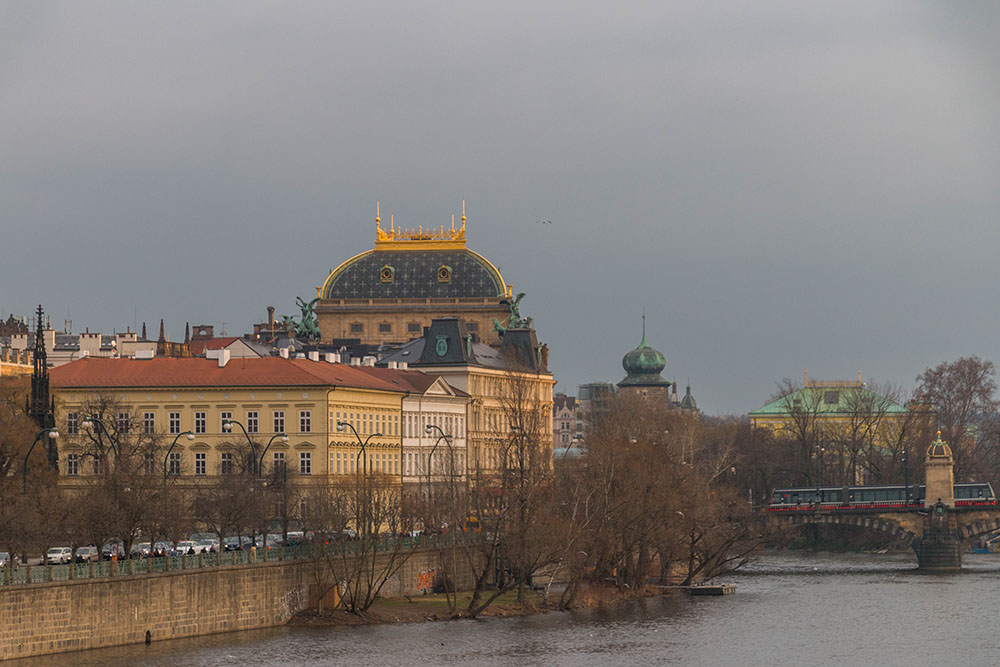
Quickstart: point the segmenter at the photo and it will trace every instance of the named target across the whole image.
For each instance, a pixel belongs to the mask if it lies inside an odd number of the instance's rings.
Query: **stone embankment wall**
[[[296,613],[307,608],[316,595],[316,563],[308,561],[284,561],[129,576],[0,587],[0,660],[145,642],[147,630],[153,641],[283,625]],[[384,597],[417,594],[433,585],[438,566],[438,553],[433,550],[416,550],[382,591]],[[471,586],[471,572],[460,573],[458,587]]]

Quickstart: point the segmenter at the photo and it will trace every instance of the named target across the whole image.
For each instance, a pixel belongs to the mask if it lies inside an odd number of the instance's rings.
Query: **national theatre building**
[[[375,247],[349,259],[333,270],[319,288],[314,309],[323,343],[354,339],[364,344],[403,343],[420,336],[435,317],[458,317],[474,337],[486,343],[499,343],[493,319],[503,324],[510,314],[510,307],[501,302],[511,297],[511,286],[506,285],[499,271],[488,259],[466,247],[464,202],[461,227],[457,230],[453,221],[451,227],[404,229],[391,224],[386,231],[377,213]]]

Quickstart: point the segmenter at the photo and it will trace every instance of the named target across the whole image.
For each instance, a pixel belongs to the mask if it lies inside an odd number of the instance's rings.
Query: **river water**
[[[920,574],[912,554],[833,554],[787,553],[763,556],[741,572],[724,580],[738,585],[735,596],[693,598],[677,593],[604,609],[545,614],[531,617],[341,628],[280,628],[85,652],[18,661],[15,665],[165,665],[187,667],[233,665],[319,666],[468,665],[675,665],[806,666],[815,665],[902,667],[1000,664],[1000,555],[966,555],[963,572],[956,574]]]

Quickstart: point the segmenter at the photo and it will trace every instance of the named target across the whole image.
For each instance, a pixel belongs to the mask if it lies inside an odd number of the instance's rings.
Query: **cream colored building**
[[[445,317],[434,320],[423,337],[411,342],[380,361],[385,365],[405,363],[424,372],[442,377],[451,386],[470,395],[467,415],[468,475],[472,478],[479,474],[491,474],[501,470],[501,454],[513,438],[524,436],[537,443],[541,460],[551,466],[553,439],[552,416],[554,379],[547,367],[547,352],[535,339],[534,331],[529,329],[507,331],[499,349],[474,342],[463,321],[457,318]]]

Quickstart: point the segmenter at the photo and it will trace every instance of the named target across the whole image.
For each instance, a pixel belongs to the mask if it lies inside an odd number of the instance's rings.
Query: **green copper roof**
[[[804,411],[824,415],[847,414],[854,411],[861,406],[870,406],[875,411],[887,414],[903,414],[908,411],[905,407],[878,395],[862,387],[851,385],[825,386],[804,388],[769,403],[760,408],[749,413],[750,417],[785,416],[796,407]]]
[[[660,375],[666,364],[664,355],[647,344],[645,337],[645,315],[643,315],[642,339],[638,347],[628,353],[623,357],[622,364],[627,374],[626,378],[619,382],[617,386],[666,386],[671,384]]]

